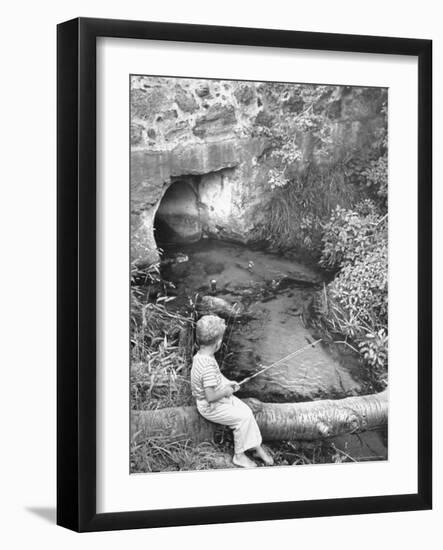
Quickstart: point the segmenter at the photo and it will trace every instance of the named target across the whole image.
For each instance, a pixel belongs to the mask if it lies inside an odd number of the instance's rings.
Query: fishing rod
[[[228,351],[228,347],[232,336],[234,324],[234,320],[235,316],[238,312],[235,307],[239,304],[236,302],[232,305],[230,313],[228,317],[226,325],[228,329],[228,332],[227,337],[224,343],[225,344],[223,352],[223,356],[221,360],[221,364],[224,365],[225,359]]]
[[[239,387],[240,386],[249,381],[257,376],[274,367],[301,353],[309,348],[314,347],[323,339],[319,339],[291,353],[279,360],[265,367],[259,371],[248,377],[243,379],[242,381],[238,382]]]

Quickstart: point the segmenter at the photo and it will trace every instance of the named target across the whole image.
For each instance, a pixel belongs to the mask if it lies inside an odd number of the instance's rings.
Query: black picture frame
[[[79,532],[294,518],[430,509],[432,505],[432,356],[432,208],[432,44],[430,40],[288,31],[101,19],[78,18],[58,25],[57,34],[58,57],[57,62],[57,178],[58,182],[57,219],[58,241],[57,339],[58,343],[57,362],[57,524]],[[96,251],[96,41],[98,37],[126,38],[335,51],[416,56],[418,60],[418,387],[418,489],[416,494],[237,505],[111,513],[96,513]]]

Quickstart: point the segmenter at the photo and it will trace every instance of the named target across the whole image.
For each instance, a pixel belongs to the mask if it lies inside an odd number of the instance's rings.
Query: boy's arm
[[[230,397],[234,393],[234,389],[232,385],[227,385],[219,390],[215,390],[215,387],[206,387],[204,388],[206,400],[210,403],[217,401],[225,397]]]

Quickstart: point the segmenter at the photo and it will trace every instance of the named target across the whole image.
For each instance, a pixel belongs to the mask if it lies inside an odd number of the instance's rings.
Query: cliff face
[[[131,259],[147,264],[158,260],[157,242],[162,240],[161,232],[178,242],[198,239],[202,236],[212,236],[247,242],[260,218],[260,206],[264,205],[270,196],[269,173],[273,163],[268,154],[270,143],[264,128],[271,128],[285,111],[303,113],[305,105],[298,92],[302,86],[293,86],[294,93],[279,95],[278,85],[263,83],[134,76],[131,81]],[[370,148],[372,139],[383,123],[380,114],[383,91],[374,89],[330,87],[333,98],[327,105],[333,147],[327,161],[331,161],[345,150],[363,150]],[[300,170],[307,161],[326,162],[318,155],[317,144],[307,129],[298,136],[301,151]]]

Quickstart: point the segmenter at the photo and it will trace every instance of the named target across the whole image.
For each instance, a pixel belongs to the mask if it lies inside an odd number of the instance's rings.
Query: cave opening
[[[191,243],[200,240],[202,233],[202,224],[198,204],[198,199],[197,194],[191,184],[184,180],[180,180],[171,184],[165,193],[158,208],[154,221],[154,226],[155,238],[158,246],[164,246],[183,243]]]

